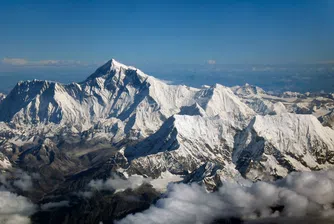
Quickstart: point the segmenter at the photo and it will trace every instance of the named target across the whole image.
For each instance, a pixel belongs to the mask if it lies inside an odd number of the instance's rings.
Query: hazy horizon
[[[165,81],[169,84],[177,84],[186,85],[194,87],[199,87],[203,85],[211,85],[218,83],[227,86],[243,85],[247,83],[258,86],[268,91],[280,92],[285,91],[310,92],[334,92],[334,65],[328,64],[290,64],[272,65],[260,64],[238,65],[216,64],[206,65],[208,64],[197,64],[180,65],[166,64],[164,65],[149,65],[135,66],[150,75]],[[4,79],[0,84],[0,92],[8,94],[13,87],[20,81],[38,79],[56,81],[64,84],[83,81],[99,67],[102,64],[93,64],[82,66],[59,66],[50,65],[42,67],[30,66],[26,66],[6,71],[0,72],[0,77]],[[120,62],[129,65],[125,60]]]

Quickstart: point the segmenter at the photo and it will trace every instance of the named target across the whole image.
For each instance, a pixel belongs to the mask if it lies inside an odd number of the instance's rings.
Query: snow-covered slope
[[[270,115],[283,113],[287,112],[291,113],[304,114],[312,114],[322,121],[323,125],[327,125],[323,122],[328,119],[327,113],[328,115],[334,108],[334,99],[331,93],[304,93],[290,92],[276,93],[266,92],[262,89],[258,87],[247,84],[243,86],[236,86],[231,88],[236,95],[245,103],[257,113],[261,115]]]
[[[240,97],[240,99],[256,112],[258,114],[263,115],[267,115],[267,114],[271,115],[283,113],[287,111],[284,105],[284,104],[279,101],[272,100],[268,99],[268,95],[262,88],[255,86],[247,84],[243,85],[245,86],[237,86],[231,87],[231,89],[236,95]]]
[[[153,176],[158,176],[166,170],[174,174],[179,174],[191,172],[207,161],[213,161],[222,164],[231,162],[231,156],[233,148],[233,137],[236,130],[230,120],[224,120],[217,118],[205,118],[200,116],[174,115],[166,121],[158,131],[151,136],[134,146],[131,146],[125,149],[124,154],[130,163],[130,171],[141,174],[147,174]]]
[[[244,100],[246,101],[244,102],[258,114],[263,115],[273,115],[277,114],[286,113],[287,111],[283,103],[279,102],[273,103],[260,97],[252,97],[254,98]]]
[[[6,163],[33,169],[43,167],[43,173],[54,172],[60,175],[59,180],[63,180],[65,175],[71,175],[75,172],[93,170],[97,167],[103,167],[101,175],[117,169],[125,174],[138,174],[162,179],[166,173],[178,177],[186,175],[187,182],[202,182],[212,189],[221,181],[231,179],[241,174],[252,179],[269,179],[282,177],[293,170],[321,169],[331,167],[333,162],[333,130],[322,126],[317,119],[323,118],[324,125],[331,121],[329,111],[334,108],[333,96],[326,94],[308,94],[285,93],[284,96],[271,94],[256,86],[246,85],[229,88],[219,84],[194,88],[181,85],[169,85],[131,66],[126,66],[112,59],[99,68],[83,82],[64,85],[56,82],[34,80],[19,82],[6,98],[0,104],[0,150],[6,159]],[[293,113],[310,113],[310,115],[297,115]]]
[[[82,122],[84,125],[89,117],[89,113],[85,113],[80,107],[80,103],[77,101],[70,95],[71,91],[75,91],[75,87],[78,91],[79,86],[67,86],[54,82],[34,80],[30,81],[19,82],[5,99],[0,106],[0,120],[8,122],[11,121],[18,124],[25,124],[30,123],[34,124],[42,122],[46,124],[50,122],[55,123],[62,123],[60,122],[69,123]]]
[[[296,170],[315,170],[332,167],[334,163],[334,131],[327,127],[322,126],[320,122],[312,115],[281,114],[273,116],[256,116],[245,130],[238,134],[235,139],[235,148],[233,154],[233,160],[236,165],[238,170],[244,175],[252,179],[257,179],[270,178],[270,176],[279,177],[285,176],[290,172]]]
[[[238,99],[228,88],[218,85],[208,88],[198,89],[180,85],[176,86],[167,84],[153,77],[147,75],[133,67],[124,65],[112,59],[98,69],[82,83],[74,83],[67,85],[54,82],[36,80],[21,82],[16,85],[0,106],[0,120],[24,125],[41,123],[46,124],[50,123],[71,125],[80,130],[86,130],[101,119],[116,118],[124,123],[124,132],[140,137],[146,136],[157,130],[166,119],[180,111],[182,107],[192,106],[197,103],[210,116],[218,116],[222,117],[233,116],[242,121],[249,119],[254,113]]]
[[[207,116],[218,116],[221,118],[229,118],[233,120],[233,121],[246,122],[256,113],[246,105],[233,93],[231,89],[218,84],[217,84],[212,87],[203,89],[198,92],[196,96],[196,101],[206,112]]]

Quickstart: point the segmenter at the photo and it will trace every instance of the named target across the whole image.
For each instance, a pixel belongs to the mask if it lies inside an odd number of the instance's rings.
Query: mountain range
[[[54,203],[60,199],[68,201],[73,197],[73,193],[89,194],[92,183],[99,183],[103,189],[108,184],[108,180],[116,174],[123,181],[133,181],[134,177],[152,187],[148,204],[164,190],[169,182],[198,183],[206,187],[207,191],[214,191],[226,181],[240,181],[244,179],[255,181],[275,181],[283,178],[293,171],[312,171],[334,168],[334,93],[307,93],[285,92],[278,94],[271,94],[258,87],[247,84],[230,88],[219,84],[197,88],[180,85],[170,85],[163,81],[148,75],[134,67],[123,65],[112,58],[81,83],[64,84],[41,80],[23,81],[18,83],[7,96],[0,93],[0,169],[5,177],[0,182],[6,189],[24,196],[36,204]],[[15,181],[22,179],[22,172],[30,177],[31,189],[19,188]],[[122,210],[114,216],[120,218],[127,213],[139,211],[137,207],[126,211]],[[113,195],[122,194],[121,190],[114,186],[109,188],[121,193],[111,194],[106,206],[115,200]],[[37,223],[44,218],[45,212],[40,212],[41,216],[31,219]],[[143,187],[132,191],[128,194],[143,194]],[[99,223],[97,219],[90,219],[90,223]],[[82,202],[78,195],[75,200]],[[95,194],[95,198],[104,198]],[[97,214],[101,218],[108,219]]]

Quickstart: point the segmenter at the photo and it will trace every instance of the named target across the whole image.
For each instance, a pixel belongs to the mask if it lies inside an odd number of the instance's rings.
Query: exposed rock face
[[[12,167],[12,165],[8,158],[2,153],[0,151],[0,170],[8,169]]]
[[[332,111],[327,114],[319,118],[319,119],[323,124],[325,126],[332,127],[330,128],[334,129],[334,111]]]
[[[215,191],[224,184],[225,181],[234,182],[236,182],[241,179],[240,173],[239,172],[235,170],[233,166],[225,165],[226,166],[216,164],[211,162],[209,162],[204,164],[185,177],[183,182],[186,183],[196,183],[202,185],[204,185],[208,191]]]

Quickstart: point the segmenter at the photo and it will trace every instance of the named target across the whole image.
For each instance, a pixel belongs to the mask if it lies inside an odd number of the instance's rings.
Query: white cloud
[[[55,65],[59,64],[59,60],[42,60],[37,62],[36,63],[36,64],[43,65]]]
[[[89,198],[93,196],[93,191],[95,190],[99,191],[103,190],[110,191],[121,191],[125,190],[129,188],[134,189],[140,186],[144,183],[149,183],[151,180],[151,178],[144,178],[143,176],[137,175],[133,175],[129,177],[126,179],[124,179],[117,175],[113,173],[112,172],[110,178],[104,180],[100,179],[92,180],[88,183],[88,187],[87,191],[81,191],[77,192],[77,195],[87,198]]]
[[[9,58],[5,57],[7,58],[3,58],[2,63],[5,64],[15,66],[69,66],[82,65],[86,66],[90,64],[87,63],[84,63],[80,61],[72,60],[47,60],[31,61],[26,59],[20,58]]]
[[[145,183],[152,185],[156,190],[160,191],[164,191],[169,184],[183,180],[179,175],[174,175],[168,172],[162,173],[160,178],[154,179],[147,177],[146,178],[140,175],[134,175],[123,178],[111,172],[111,177],[105,180],[100,179],[92,180],[88,183],[88,187],[87,191],[81,191],[77,193],[78,195],[86,198],[90,198],[93,194],[93,190],[108,190],[112,191],[115,190],[116,192],[121,191],[128,189],[135,189],[139,187]]]
[[[35,173],[32,173],[31,176],[22,170],[17,170],[14,172],[7,172],[0,175],[0,224],[31,224],[29,216],[37,211],[37,206],[31,202],[28,198],[18,195],[9,191],[15,191],[15,188],[19,188],[24,191],[28,191],[32,189],[33,184],[31,179],[38,179],[39,175]]]
[[[25,65],[29,63],[27,60],[20,58],[9,58],[5,57],[4,59],[3,57],[2,63],[6,64],[15,65],[22,66],[20,65]]]
[[[169,223],[209,223],[218,218],[236,217],[248,219],[283,216],[291,217],[295,216],[300,217],[304,217],[308,215],[319,217],[327,217],[334,216],[334,210],[332,205],[334,201],[334,171],[321,171],[317,172],[312,172],[292,173],[282,180],[270,183],[265,182],[247,183],[243,185],[228,183],[224,183],[222,187],[217,192],[211,193],[206,192],[204,188],[196,184],[191,185],[179,184],[170,185],[166,197],[161,199],[147,210],[141,213],[132,214],[119,221],[118,224],[146,223],[150,224]],[[277,206],[284,206],[283,210],[273,212],[272,207]]]
[[[324,61],[318,61],[317,64],[334,64],[334,60],[326,60]]]
[[[17,195],[8,191],[0,191],[0,223],[5,224],[26,224],[30,223],[30,220],[28,216],[32,215],[36,210],[36,206],[32,203],[25,197]]]
[[[29,174],[22,170],[18,169],[14,171],[16,172],[10,172],[0,175],[0,184],[2,184],[5,188],[10,190],[12,191],[18,188],[24,191],[28,191],[32,189],[33,187],[33,180],[36,180],[40,178],[40,174],[34,173]]]
[[[212,65],[216,64],[216,60],[210,59],[206,61],[208,62],[207,63],[211,65]]]
[[[30,177],[27,173],[23,172],[18,174],[18,179],[13,182],[13,185],[19,188],[24,191],[30,191],[28,190],[32,189],[32,185],[33,186],[31,175]]]
[[[251,70],[254,72],[263,72],[272,71],[278,68],[273,68],[269,66],[253,66]]]
[[[145,178],[142,176],[137,175],[133,175],[126,179],[123,179],[117,175],[113,174],[112,173],[111,177],[106,180],[100,180],[102,179],[96,180],[92,180],[88,185],[90,188],[98,190],[124,190],[128,188],[134,189],[134,188],[140,187],[143,183],[151,181],[150,180],[149,178]]]

